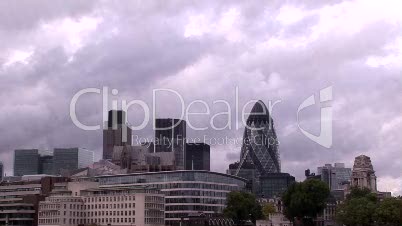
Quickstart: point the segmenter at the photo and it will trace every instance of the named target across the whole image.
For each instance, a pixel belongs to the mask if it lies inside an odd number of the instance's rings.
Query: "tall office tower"
[[[351,183],[352,186],[355,186],[361,188],[367,188],[371,190],[372,192],[376,192],[377,190],[377,184],[375,172],[372,165],[370,157],[363,155],[359,155],[361,156],[356,157],[354,163],[352,174]]]
[[[155,152],[174,152],[174,157],[175,165],[177,169],[185,169],[185,164],[186,156],[185,158],[186,150],[185,152],[186,147],[185,142],[186,144],[186,121],[179,119],[172,119],[169,118],[165,119],[155,119],[155,142],[154,146],[155,148]]]
[[[243,145],[241,151],[239,170],[244,162],[254,165],[254,166],[259,177],[270,173],[277,173],[281,172],[277,137],[276,135],[272,118],[270,117],[268,109],[263,102],[260,100],[255,103],[247,120],[247,125],[244,132],[243,139]]]
[[[132,132],[131,128],[127,125],[126,112],[119,110],[110,110],[108,113],[108,120],[103,131],[103,159],[112,160],[113,148],[115,146],[123,146],[132,144]]]
[[[29,175],[39,174],[39,153],[38,149],[19,149],[14,151],[14,176],[18,176]]]
[[[335,163],[333,167],[332,164],[325,164],[325,165],[321,167],[317,167],[317,175],[320,175],[322,181],[323,181],[328,184],[328,185],[332,191],[335,190],[342,189],[344,183],[350,183],[351,177],[351,168],[346,168],[344,163]]]
[[[60,174],[62,170],[73,170],[90,166],[94,163],[94,152],[81,148],[55,148],[54,150],[53,165],[53,170],[56,175]]]
[[[4,176],[4,167],[2,162],[0,160],[0,181],[2,181]]]
[[[186,146],[186,170],[205,170],[210,171],[210,147],[208,144],[202,143],[187,143]]]

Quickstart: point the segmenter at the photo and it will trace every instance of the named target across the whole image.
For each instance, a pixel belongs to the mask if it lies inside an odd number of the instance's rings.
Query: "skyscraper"
[[[53,165],[54,174],[60,174],[62,170],[73,170],[81,168],[87,167],[94,163],[94,152],[81,148],[55,148],[54,150]]]
[[[29,175],[39,174],[39,153],[38,149],[19,149],[14,151],[14,176],[18,176]]]
[[[247,125],[244,132],[242,150],[241,148],[240,166],[245,162],[249,163],[255,166],[256,172],[259,176],[265,175],[269,173],[277,173],[281,172],[277,137],[276,135],[272,118],[270,117],[268,109],[260,99],[253,107],[246,123]]]
[[[154,146],[155,148],[155,152],[174,152],[175,166],[179,169],[185,169],[185,164],[186,156],[185,158],[186,150],[185,152],[186,146],[186,121],[179,119],[175,119],[168,118],[164,119],[155,119],[155,142]]]
[[[208,144],[202,143],[187,143],[186,146],[186,170],[205,170],[210,171],[210,147]]]
[[[105,127],[103,131],[103,159],[112,159],[113,149],[114,146],[123,146],[132,144],[132,131],[130,127],[126,123],[126,112],[119,110],[112,110],[108,112],[108,120]]]

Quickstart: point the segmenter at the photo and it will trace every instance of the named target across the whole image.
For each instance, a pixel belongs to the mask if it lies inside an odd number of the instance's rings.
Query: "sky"
[[[255,100],[262,100],[265,104],[276,103],[271,113],[279,141],[282,171],[290,173],[300,180],[304,180],[304,169],[313,169],[326,163],[344,162],[350,168],[356,156],[363,154],[371,157],[378,180],[379,191],[391,191],[395,195],[402,195],[402,138],[402,80],[402,18],[400,1],[373,1],[369,0],[341,1],[224,1],[66,1],[59,0],[18,1],[7,0],[0,3],[0,159],[4,164],[7,175],[12,174],[13,150],[21,148],[52,149],[56,147],[82,147],[94,151],[97,160],[102,155],[102,130],[85,131],[76,126],[70,116],[70,103],[76,93],[85,88],[108,89],[108,99],[121,104],[123,100],[143,102],[156,112],[156,117],[180,117],[181,109],[179,93],[187,108],[192,101],[201,100],[208,104],[210,114],[191,115],[189,121],[199,127],[209,127],[203,131],[187,130],[188,138],[220,138],[241,139],[245,127],[236,128],[235,124],[241,120],[243,106],[248,112]],[[82,95],[76,105],[77,118],[85,125],[101,125],[103,120],[102,92]],[[239,160],[241,146],[228,142],[211,144],[211,169],[224,173],[230,163]],[[320,111],[324,107],[332,107],[332,145],[328,148],[316,143],[303,134],[300,128],[313,134],[320,134]],[[145,111],[138,103],[127,112],[130,124],[139,125],[145,117]],[[210,123],[213,115],[226,110],[223,100],[229,103],[231,118],[221,114],[212,120],[223,128],[228,120],[231,127],[220,130],[212,129]],[[319,92],[326,87],[332,87],[332,100],[327,103],[319,103]],[[317,104],[301,111],[298,120],[297,111],[302,102],[313,94]],[[141,138],[152,138],[152,129],[148,126],[133,134]],[[207,112],[205,105],[195,101],[190,112]],[[176,92],[159,92],[153,109],[154,89],[168,89]]]

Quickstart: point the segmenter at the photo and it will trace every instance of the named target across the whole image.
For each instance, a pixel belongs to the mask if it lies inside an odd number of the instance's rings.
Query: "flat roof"
[[[240,177],[228,174],[221,173],[217,172],[202,170],[177,170],[173,171],[167,171],[149,172],[131,173],[125,174],[107,175],[95,176],[95,178],[106,178],[110,177],[129,176],[149,175],[165,174],[180,173],[180,172],[185,173],[202,173],[211,174],[229,177],[240,180],[245,182],[249,181],[247,179]]]

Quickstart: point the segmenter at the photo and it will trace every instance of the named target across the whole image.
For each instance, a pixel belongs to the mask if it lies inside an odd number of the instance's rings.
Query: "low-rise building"
[[[215,216],[218,213],[222,213],[226,205],[227,194],[232,191],[237,191],[244,190],[246,185],[247,180],[239,177],[215,172],[191,170],[192,171],[183,170],[178,171],[166,171],[158,172],[138,173],[119,175],[101,176],[97,177],[101,188],[111,188],[128,187],[145,186],[159,189],[165,196],[166,201],[165,210],[165,215],[166,225],[174,226],[183,224],[182,220],[192,214],[198,213],[202,213],[209,217]]]
[[[127,226],[131,225],[160,226],[164,225],[164,202],[165,204],[164,196],[159,190],[146,188],[131,188],[127,187],[117,188],[98,188],[97,182],[85,181],[72,182],[61,184],[57,184],[54,190],[48,198],[44,201],[40,202],[39,209],[39,225],[66,226],[89,225],[118,225]]]
[[[66,178],[56,177],[44,177],[38,180],[10,182],[2,182],[0,185],[0,225],[36,226],[38,222],[37,220],[38,206],[39,202],[44,200],[46,196],[50,193],[55,183],[66,180]]]

